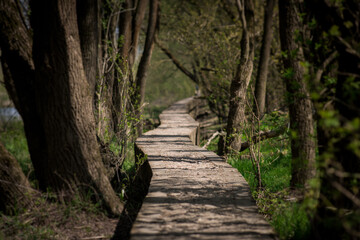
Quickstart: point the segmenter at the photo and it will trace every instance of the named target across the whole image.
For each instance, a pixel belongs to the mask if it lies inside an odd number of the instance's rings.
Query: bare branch
[[[221,133],[218,131],[216,132],[209,138],[207,142],[202,148],[205,149],[207,148],[213,139],[214,139],[219,135],[224,135],[224,134],[222,131]]]
[[[315,80],[314,78],[315,83],[319,83],[321,79],[323,73],[326,67],[338,56],[338,52],[336,51],[334,51],[322,64],[320,68],[319,68],[316,73]]]
[[[170,51],[170,50],[165,47],[155,38],[155,42],[160,48],[168,57],[180,71],[181,71],[187,76],[195,83],[198,84],[198,82],[194,74],[193,74],[181,64],[179,60],[175,58],[175,57]]]
[[[347,49],[345,50],[349,53],[354,55],[359,58],[360,58],[360,54],[357,50],[352,47],[350,43],[349,43],[344,39],[340,36],[337,37],[341,43],[345,45]]]
[[[255,136],[253,136],[251,141],[248,141],[241,143],[241,147],[240,152],[241,152],[247,149],[252,145],[250,144],[255,144],[259,142],[267,139],[272,138],[279,136],[285,132],[287,128],[287,123],[278,129],[261,133]]]
[[[343,194],[356,205],[359,207],[360,207],[360,200],[353,194],[339,183],[334,181],[331,182],[331,183],[333,187],[339,191],[339,192]]]

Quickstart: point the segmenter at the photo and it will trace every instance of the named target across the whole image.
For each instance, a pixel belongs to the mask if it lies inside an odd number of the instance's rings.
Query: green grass
[[[306,207],[304,204],[294,203],[287,204],[282,202],[273,213],[271,223],[274,227],[276,231],[279,235],[280,239],[307,239],[309,236],[311,226]]]
[[[257,191],[257,184],[252,165],[251,160],[247,159],[242,159],[238,156],[233,156],[229,158],[229,163],[234,167],[238,169],[242,174],[249,184],[253,195],[261,212],[266,216],[277,233],[280,239],[304,239],[309,233],[311,227],[306,204],[288,201],[286,198],[289,194],[290,190],[289,191],[291,176],[291,156],[290,152],[287,148],[281,151],[274,146],[269,146],[269,142],[273,142],[277,139],[272,139],[262,144],[261,149],[263,156],[262,160],[260,164],[261,168],[261,174],[263,189]],[[247,155],[246,150],[242,155]]]
[[[262,189],[258,190],[252,162],[250,158],[249,149],[237,154],[228,156],[228,162],[241,173],[249,184],[253,196],[256,201],[260,211],[266,218],[274,228],[280,239],[307,239],[311,230],[310,217],[314,202],[307,198],[303,201],[289,201],[290,197],[294,195],[294,191],[290,189],[291,171],[291,153],[288,135],[286,133],[280,136],[263,141],[259,144],[261,156],[260,164],[262,183]],[[277,128],[287,122],[286,117],[275,112],[265,116],[259,130],[266,131]],[[208,150],[217,152],[218,137],[209,145]]]
[[[23,124],[21,121],[16,121],[14,122],[9,122],[5,125],[1,126],[0,131],[0,140],[4,145],[9,152],[17,159],[26,176],[32,171],[32,164],[30,159],[30,155],[28,149],[27,142],[24,131]]]
[[[291,176],[290,167],[290,155],[284,155],[280,153],[280,154],[262,159],[260,163],[261,169],[262,183],[265,188],[273,192],[282,190],[283,189],[289,187],[290,180]],[[239,170],[248,182],[252,190],[255,191],[257,186],[255,179],[252,162],[248,159],[242,159],[238,156],[231,156],[228,160],[231,165]]]
[[[127,157],[125,159],[123,163],[122,169],[128,174],[134,174],[136,166],[135,160],[134,145],[133,143],[128,145],[127,153]]]
[[[288,140],[284,140],[288,143],[281,145],[279,139],[285,136],[280,137],[268,140],[260,144],[260,151],[262,155],[260,165],[263,190],[257,190],[257,184],[254,173],[251,160],[249,159],[243,159],[238,156],[230,156],[229,162],[232,166],[238,169],[242,174],[249,184],[253,195],[261,212],[266,216],[277,233],[280,239],[304,239],[310,232],[311,227],[309,217],[307,205],[304,203],[292,202],[285,199],[290,194],[291,166],[291,155]],[[244,151],[241,155],[249,155],[248,151]]]
[[[92,236],[108,234],[110,239],[114,229],[104,231],[101,226],[113,221],[104,214],[104,211],[101,207],[101,202],[94,203],[91,199],[95,196],[91,191],[87,196],[83,197],[76,195],[70,202],[62,203],[51,200],[56,200],[55,194],[48,192],[33,197],[32,206],[24,211],[20,209],[13,215],[7,215],[0,213],[0,240],[5,239],[24,239],[28,240],[47,239],[80,239]]]

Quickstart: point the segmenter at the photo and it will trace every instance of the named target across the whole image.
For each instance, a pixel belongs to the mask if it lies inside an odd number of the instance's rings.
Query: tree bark
[[[0,211],[6,213],[11,214],[14,209],[18,210],[25,207],[29,206],[31,203],[31,197],[35,192],[31,187],[29,181],[25,176],[19,164],[15,158],[9,153],[0,141],[0,193],[1,197],[0,202]]]
[[[145,95],[145,90],[147,74],[154,45],[154,41],[158,22],[157,20],[158,14],[158,4],[159,6],[158,0],[150,0],[149,19],[148,26],[145,44],[143,54],[140,61],[136,77],[136,86],[135,97],[136,101],[135,105],[137,105],[137,116],[140,122],[137,128],[137,132],[138,136],[142,135],[142,130],[143,128],[141,119],[142,111]]]
[[[104,14],[102,21],[104,21],[107,26],[103,28],[101,41],[102,47],[102,59],[103,59],[100,77],[97,84],[99,87],[96,92],[97,96],[96,110],[97,120],[96,118],[97,128],[97,134],[102,142],[107,142],[114,136],[114,126],[113,115],[114,109],[113,100],[115,77],[118,49],[118,41],[116,31],[119,19],[119,14],[121,7],[119,1],[107,1],[103,2]]]
[[[135,16],[133,18],[132,29],[133,27],[132,36],[132,42],[130,50],[129,59],[130,66],[133,66],[134,62],[135,62],[138,45],[139,37],[143,20],[145,15],[147,4],[148,6],[149,0],[139,0],[138,2]]]
[[[121,10],[125,11],[120,14],[119,23],[119,37],[121,38],[121,42],[119,48],[120,50],[121,60],[124,61],[123,65],[128,65],[124,63],[127,62],[130,49],[132,41],[132,15],[133,17],[132,11],[128,10],[133,8],[133,1],[131,0],[125,0],[123,3]]]
[[[119,53],[120,57],[114,60],[119,66],[120,71],[116,71],[114,76],[115,78],[113,86],[112,105],[112,120],[114,124],[114,132],[117,133],[121,131],[121,127],[124,117],[124,110],[127,107],[121,105],[126,105],[126,100],[123,95],[124,82],[128,82],[132,81],[132,66],[129,61],[129,52],[131,47],[132,39],[132,29],[133,10],[134,4],[132,0],[125,0],[122,4],[121,10],[124,12],[120,13],[118,26],[119,32]]]
[[[72,196],[78,191],[84,194],[93,186],[102,196],[106,206],[112,214],[120,214],[123,206],[113,190],[105,173],[105,169],[102,163],[96,137],[92,103],[92,95],[86,77],[83,65],[77,21],[76,8],[76,1],[58,0],[60,1],[31,1],[32,15],[31,19],[34,35],[34,41],[33,52],[36,71],[35,81],[37,93],[36,103],[42,124],[45,129],[47,156],[42,173],[45,184],[53,190]]]
[[[289,96],[289,108],[291,139],[292,163],[292,173],[291,186],[304,185],[308,179],[315,177],[315,156],[314,125],[312,113],[312,104],[308,92],[306,84],[304,80],[302,67],[300,66],[301,50],[300,46],[295,41],[295,31],[299,28],[299,23],[296,8],[299,3],[297,0],[279,0],[280,37],[282,50],[287,56],[283,57],[284,71],[284,78]]]
[[[91,92],[95,97],[96,79],[99,75],[98,69],[99,69],[98,63],[99,43],[99,27],[97,23],[100,21],[99,16],[100,6],[98,0],[77,0],[77,20],[79,29],[80,43],[83,63],[87,81]]]
[[[263,32],[263,36],[261,48],[260,53],[260,57],[257,74],[256,80],[255,93],[255,101],[256,99],[255,108],[255,113],[259,116],[257,117],[262,117],[264,113],[265,109],[266,89],[267,78],[268,72],[268,65],[270,56],[270,52],[272,39],[272,33],[273,13],[273,9],[275,4],[275,0],[268,0],[265,8],[265,12]]]
[[[232,80],[230,90],[230,103],[227,126],[227,133],[225,145],[225,153],[228,153],[232,149],[239,151],[241,146],[241,129],[245,121],[246,95],[247,90],[251,77],[253,69],[254,47],[254,21],[253,2],[249,0],[237,0],[238,8],[243,27],[243,33],[240,45],[241,49],[240,63],[238,65],[236,74],[234,79]]]
[[[32,40],[31,35],[22,20],[14,1],[0,0],[0,44],[2,53],[1,60],[4,76],[5,85],[9,94],[22,118],[24,123],[24,127],[29,151],[34,168],[36,177],[39,181],[39,185],[41,189],[46,190],[46,178],[43,177],[43,172],[46,167],[45,163],[47,158],[47,150],[45,134],[38,111],[37,112],[36,103],[35,74],[34,65],[32,57]]]

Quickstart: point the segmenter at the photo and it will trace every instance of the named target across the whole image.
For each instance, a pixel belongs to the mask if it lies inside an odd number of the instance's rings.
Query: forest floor
[[[89,239],[110,239],[113,235],[119,218],[111,218],[107,216],[96,206],[90,203],[79,202],[73,202],[70,204],[51,203],[42,197],[35,202],[34,206],[21,213],[16,213],[14,216],[0,215],[0,239],[8,240],[38,239],[84,240]]]

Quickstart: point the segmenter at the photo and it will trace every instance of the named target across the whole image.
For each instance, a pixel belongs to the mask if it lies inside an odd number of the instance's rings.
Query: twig
[[[107,239],[108,237],[104,235],[100,236],[89,237],[81,238],[81,240],[85,240],[98,239]]]
[[[209,138],[207,142],[202,148],[205,149],[207,148],[213,139],[219,135],[223,135],[225,133],[221,132],[221,133],[218,131],[216,132]]]
[[[325,69],[338,55],[337,51],[334,51],[322,64],[320,68],[317,70],[316,75],[314,81],[315,83],[319,83],[321,79],[323,73]]]
[[[357,206],[360,207],[360,200],[353,194],[348,190],[345,188],[340,184],[337,182],[333,181],[332,180],[331,185],[341,193],[343,194]]]
[[[341,43],[347,47],[346,51],[351,54],[355,55],[356,57],[360,58],[360,53],[356,52],[358,51],[356,50],[352,47],[350,43],[349,43],[344,39],[340,36],[337,37]]]

